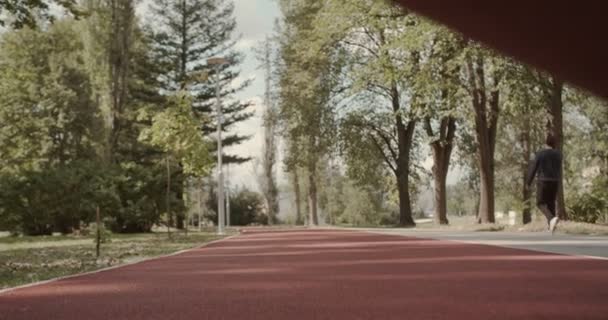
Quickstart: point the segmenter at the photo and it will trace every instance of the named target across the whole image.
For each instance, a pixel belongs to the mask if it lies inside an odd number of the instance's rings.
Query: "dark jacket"
[[[527,184],[530,185],[536,174],[538,181],[560,181],[561,174],[562,156],[559,150],[553,149],[545,149],[538,152],[534,160],[530,165],[527,177]]]

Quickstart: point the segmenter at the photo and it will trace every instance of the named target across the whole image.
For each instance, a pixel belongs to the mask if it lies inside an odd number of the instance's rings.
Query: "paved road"
[[[539,251],[544,252],[572,255],[576,255],[608,259],[608,236],[593,236],[558,234],[552,235],[547,232],[473,232],[442,230],[441,231],[433,230],[428,231],[419,229],[365,229],[371,232],[400,235],[404,236],[421,237],[442,240],[458,241],[469,243],[482,244]]]
[[[452,320],[497,319],[608,319],[608,261],[468,243],[351,231],[322,230],[298,231],[253,232],[174,256],[145,262],[112,270],[0,294],[0,319],[88,319],[340,319],[448,319]]]

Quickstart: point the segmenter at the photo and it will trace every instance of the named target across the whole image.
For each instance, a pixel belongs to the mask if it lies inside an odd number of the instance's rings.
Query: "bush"
[[[155,166],[145,166],[133,163],[128,163],[116,168],[113,171],[116,188],[115,192],[118,197],[120,202],[118,208],[101,213],[105,217],[110,217],[111,221],[109,224],[111,231],[118,233],[133,233],[150,232],[154,224],[160,223],[161,215],[165,212],[166,182],[165,184],[166,175],[163,167],[159,165]],[[171,208],[173,213],[179,212],[184,210],[183,202],[175,195],[175,191],[179,189],[177,184],[181,182],[176,179],[172,179],[171,190],[174,191],[171,196]]]
[[[74,162],[67,166],[53,168],[42,171],[28,171],[17,174],[4,174],[0,179],[0,225],[5,229],[30,235],[51,235],[54,231],[66,234],[80,228],[81,221],[88,222],[94,218],[96,205],[104,207],[115,207],[117,203],[110,181],[104,177],[103,171],[98,164],[86,162]]]
[[[113,232],[124,233],[149,232],[154,224],[160,223],[161,214],[165,213],[165,171],[162,165],[148,166],[130,163],[117,166],[105,166],[101,163],[90,161],[74,161],[65,166],[52,167],[41,171],[25,171],[14,174],[3,174],[0,178],[0,230],[29,235],[49,235],[54,232],[69,233],[95,221],[96,207],[100,207],[102,217]],[[172,195],[172,212],[183,212],[185,206],[175,191]],[[181,181],[173,179],[172,190],[177,190]]]
[[[400,214],[398,210],[389,210],[391,211],[386,211],[381,217],[379,224],[379,225],[384,226],[395,226],[399,224],[400,216]]]
[[[232,193],[230,199],[230,219],[231,225],[237,226],[256,225],[268,225],[268,217],[264,210],[264,202],[261,194],[251,191],[246,188],[243,188]],[[207,210],[206,218],[212,221],[217,225],[217,194],[213,189],[207,203],[207,207],[211,210]]]
[[[606,223],[608,219],[608,179],[604,177],[598,177],[593,183],[591,190],[585,193],[573,195],[567,202],[569,206],[568,209],[570,218],[574,221],[590,223],[596,223],[601,222]]]
[[[105,227],[105,223],[102,222],[100,225],[100,233],[101,243],[110,243],[111,241],[112,232]],[[85,235],[92,236],[93,238],[94,243],[96,243],[96,239],[98,226],[97,223],[93,223],[83,230],[82,234]]]

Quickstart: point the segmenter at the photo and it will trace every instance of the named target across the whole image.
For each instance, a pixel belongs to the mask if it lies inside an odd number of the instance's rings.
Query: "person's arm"
[[[530,186],[535,176],[536,172],[538,168],[539,162],[539,155],[537,154],[534,159],[532,165],[529,166],[528,173],[526,179],[526,183],[529,187]]]

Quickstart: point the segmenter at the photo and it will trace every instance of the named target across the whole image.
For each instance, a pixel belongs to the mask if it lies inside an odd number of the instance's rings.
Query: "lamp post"
[[[216,81],[216,85],[215,89],[216,99],[217,125],[217,141],[218,145],[217,149],[218,159],[218,228],[217,232],[220,236],[224,234],[224,221],[225,217],[224,208],[224,187],[222,165],[222,124],[223,118],[220,97],[220,80],[219,73],[222,66],[228,64],[229,60],[219,57],[207,59],[207,64],[215,69]]]
[[[230,227],[231,224],[230,219],[230,199],[231,193],[230,195],[231,190],[230,185],[230,170],[229,172],[230,167],[228,164],[226,170],[227,179],[226,184],[227,184],[226,189],[226,227]]]

